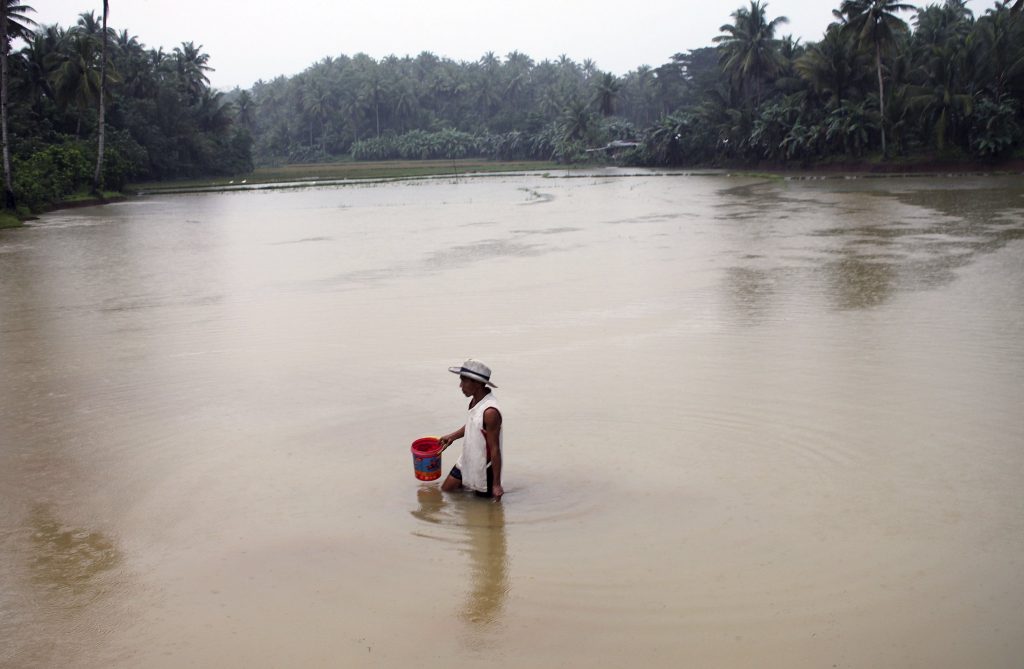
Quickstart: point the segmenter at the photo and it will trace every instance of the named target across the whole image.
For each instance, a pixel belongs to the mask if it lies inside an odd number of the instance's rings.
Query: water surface
[[[619,175],[609,171],[576,178],[492,177],[281,191],[162,196],[50,214],[24,229],[0,231],[0,667],[498,666],[1019,667],[1024,653],[1024,418],[1024,180],[993,177],[778,181],[723,176]],[[414,438],[457,428],[466,404],[447,368],[470,355],[491,364],[505,415],[506,499],[498,505],[415,482],[408,447]]]

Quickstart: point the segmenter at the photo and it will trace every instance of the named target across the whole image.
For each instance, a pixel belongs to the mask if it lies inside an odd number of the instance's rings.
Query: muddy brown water
[[[0,233],[0,667],[670,666],[731,667],[1013,667],[1024,661],[1024,184],[1019,176],[801,181],[607,172],[572,178],[509,176],[280,191],[157,196],[44,216],[26,228]],[[492,365],[505,417],[506,499],[498,505],[415,481],[408,445],[417,437],[455,429],[466,403],[447,368],[472,355]]]

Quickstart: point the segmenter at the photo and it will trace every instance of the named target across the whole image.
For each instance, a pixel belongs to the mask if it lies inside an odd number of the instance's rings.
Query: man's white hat
[[[468,358],[461,367],[449,367],[449,371],[464,377],[483,383],[487,386],[497,388],[496,384],[490,383],[491,369],[482,362]]]

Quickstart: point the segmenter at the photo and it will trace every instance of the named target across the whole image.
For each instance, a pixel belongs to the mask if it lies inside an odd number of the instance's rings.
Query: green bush
[[[971,131],[971,150],[979,157],[998,157],[1008,155],[1015,146],[1019,146],[1023,133],[1018,120],[1018,106],[1015,100],[1007,98],[997,102],[985,97],[973,109]]]
[[[475,135],[452,129],[431,132],[416,130],[400,135],[385,135],[381,137],[358,141],[352,144],[352,154],[354,159],[362,161],[385,160],[410,160],[455,159],[483,155],[482,143]]]
[[[120,131],[108,131],[105,142],[103,173],[103,188],[113,190],[120,190],[124,188],[125,184],[139,176],[145,168],[147,161],[147,151],[135,141],[127,130]],[[94,166],[95,154],[90,162]]]
[[[12,158],[15,197],[19,205],[35,210],[61,201],[76,192],[92,188],[97,148],[95,139],[83,140],[64,138],[61,143],[48,145],[38,142],[26,145],[20,153]],[[128,132],[115,130],[107,133],[104,156],[103,189],[120,191],[129,180],[137,177],[145,168],[147,161],[147,151],[135,141]]]
[[[52,203],[57,202],[84,186],[90,186],[93,174],[92,163],[86,150],[80,141],[67,141],[63,143],[47,146],[24,157],[12,157],[12,169],[14,176],[14,192],[18,202],[34,209]]]

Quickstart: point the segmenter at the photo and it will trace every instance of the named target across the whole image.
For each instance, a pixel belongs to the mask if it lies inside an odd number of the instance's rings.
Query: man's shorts
[[[487,483],[487,492],[473,491],[477,496],[486,497],[493,497],[492,487],[493,483],[493,475],[491,467],[487,467],[486,471]],[[451,469],[450,476],[461,481],[462,479],[462,473],[459,467],[456,465]]]

